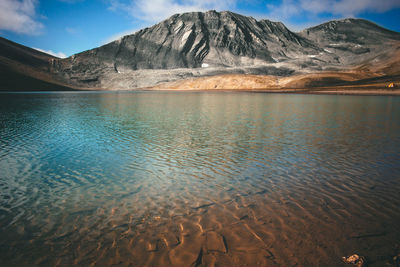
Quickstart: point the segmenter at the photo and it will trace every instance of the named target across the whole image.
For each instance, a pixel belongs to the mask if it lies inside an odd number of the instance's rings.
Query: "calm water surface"
[[[177,93],[143,92],[139,93],[56,93],[0,94],[0,266],[191,266],[341,266],[341,257],[355,253],[366,256],[371,266],[393,265],[393,258],[400,250],[400,97],[284,95],[239,93]]]

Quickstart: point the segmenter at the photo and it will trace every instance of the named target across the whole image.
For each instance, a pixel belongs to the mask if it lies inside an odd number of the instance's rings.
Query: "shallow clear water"
[[[191,265],[256,266],[340,266],[341,257],[355,253],[366,256],[372,267],[392,263],[400,248],[400,98],[390,97],[291,95],[244,93],[203,93],[139,92],[135,93],[56,93],[0,94],[0,264],[20,266],[120,265],[125,266],[187,266]]]

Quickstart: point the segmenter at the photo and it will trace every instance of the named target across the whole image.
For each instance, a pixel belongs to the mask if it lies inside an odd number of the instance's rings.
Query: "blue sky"
[[[334,19],[339,19],[348,17],[365,18],[394,31],[400,32],[400,0],[272,0],[268,1],[254,0],[196,0],[152,0],[0,0],[0,35],[13,41],[63,57],[99,46],[122,36],[152,25],[176,13],[195,11],[204,11],[212,9],[219,11],[228,10],[260,19],[268,19],[276,21],[281,21],[292,30],[297,31]]]

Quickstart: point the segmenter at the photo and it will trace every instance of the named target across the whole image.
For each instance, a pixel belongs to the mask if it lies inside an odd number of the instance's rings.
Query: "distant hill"
[[[68,86],[64,85],[60,82],[55,80],[54,75],[50,74],[49,68],[51,60],[56,60],[58,58],[25,46],[21,45],[0,37],[0,91],[36,91],[40,90],[45,91],[70,90],[72,89]]]
[[[79,53],[65,59],[59,59],[13,43],[8,45],[8,52],[2,52],[2,75],[9,76],[11,72],[47,83],[76,88],[92,88],[113,90],[120,89],[134,89],[155,86],[184,80],[218,75],[247,74],[273,76],[275,80],[291,76],[290,82],[282,83],[278,86],[313,86],[321,83],[340,84],[350,79],[332,78],[333,72],[344,78],[343,73],[350,73],[352,81],[384,76],[389,80],[397,77],[398,72],[390,66],[398,66],[397,50],[400,44],[400,34],[383,28],[369,21],[358,19],[347,19],[328,22],[296,33],[291,31],[282,23],[256,19],[229,12],[208,11],[177,14],[151,27],[143,29],[133,34],[97,48]],[[7,46],[7,40],[1,39],[0,46]],[[12,79],[8,79],[8,89],[14,84]],[[321,79],[321,73],[327,73],[328,79]]]

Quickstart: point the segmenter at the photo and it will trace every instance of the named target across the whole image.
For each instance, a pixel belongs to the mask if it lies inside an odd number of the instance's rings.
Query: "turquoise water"
[[[400,108],[400,97],[388,97],[292,95],[245,93],[179,93],[165,92],[95,93],[36,93],[0,94],[0,261],[7,266],[69,266],[73,265],[170,266],[250,265],[273,266],[311,265],[340,266],[341,257],[355,253],[365,255],[373,267],[392,262],[393,256],[400,252]]]

